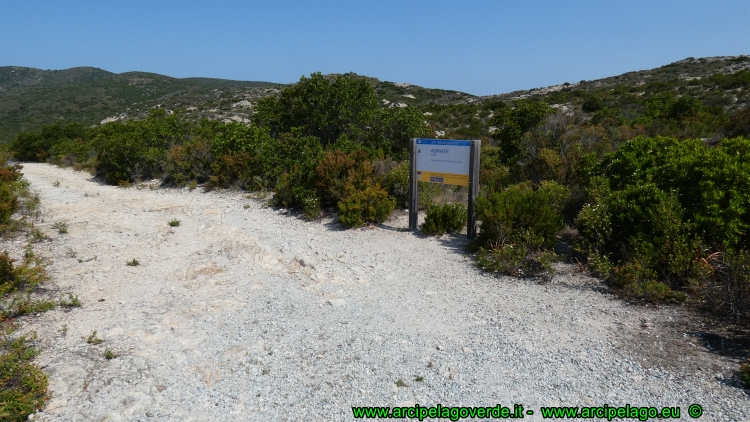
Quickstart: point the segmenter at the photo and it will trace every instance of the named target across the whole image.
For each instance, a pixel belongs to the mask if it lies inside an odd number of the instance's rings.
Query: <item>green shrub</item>
[[[0,183],[0,225],[8,225],[11,221],[11,217],[17,210],[18,212],[20,206],[18,198],[12,188],[7,183]]]
[[[440,195],[442,195],[444,190],[445,186],[441,184],[426,182],[417,182],[418,188],[418,209],[425,210],[431,206],[434,205]]]
[[[477,239],[474,243],[475,247],[495,246],[515,242],[522,237],[538,239],[538,248],[546,248],[554,246],[556,240],[555,234],[563,228],[563,222],[562,211],[570,196],[570,191],[565,187],[551,181],[542,183],[538,189],[534,189],[530,183],[520,183],[499,191],[491,191],[477,199],[477,217],[481,222],[480,229]]]
[[[116,184],[122,181],[142,180],[153,177],[159,177],[164,174],[167,158],[167,151],[174,145],[181,145],[191,138],[193,133],[196,129],[195,124],[184,119],[178,114],[168,115],[164,109],[152,109],[147,119],[140,121],[130,121],[126,123],[113,122],[99,127],[92,141],[93,148],[97,151],[96,164],[97,174],[105,179],[109,184]]]
[[[361,226],[367,223],[375,223],[387,220],[393,211],[395,206],[395,201],[389,196],[387,192],[378,185],[368,187],[363,190],[354,190],[346,197],[338,203],[339,215],[338,219],[344,226],[351,227],[356,227]]]
[[[544,275],[549,275],[552,271],[551,264],[558,258],[554,252],[543,250],[535,251],[522,241],[515,244],[508,244],[494,247],[480,248],[477,254],[477,265],[484,270],[489,272],[512,275],[518,277],[530,277]]]
[[[598,176],[591,179],[587,192],[587,201],[576,220],[579,236],[576,248],[589,256],[590,267],[604,276],[611,285],[626,295],[655,300],[684,300],[687,292],[714,304],[712,308],[738,315],[739,303],[747,303],[749,291],[742,287],[742,271],[737,272],[728,268],[741,269],[745,258],[741,249],[750,242],[750,209],[746,202],[750,194],[750,141],[739,138],[726,140],[718,147],[712,148],[693,140],[680,141],[668,138],[638,138],[625,144],[616,152],[606,156],[597,169]],[[734,263],[714,262],[717,256],[733,257]]]
[[[740,380],[744,383],[745,387],[750,389],[750,361],[746,363],[744,363],[740,366],[739,375]]]
[[[80,138],[74,139],[64,139],[57,142],[50,148],[49,153],[54,163],[66,166],[71,166],[77,163],[88,163],[96,156],[96,152],[93,147],[90,141]]]
[[[216,159],[211,165],[211,170],[212,174],[209,179],[205,190],[211,190],[215,188],[226,188],[233,187],[244,188],[252,178],[251,159],[250,154],[243,152],[231,153],[220,155]]]
[[[13,263],[16,261],[10,257],[7,251],[4,251],[0,256],[0,298],[10,292],[14,291],[18,286],[18,280],[16,276],[16,272]]]
[[[0,183],[8,183],[17,181],[21,179],[22,175],[19,169],[23,169],[21,165],[17,165],[13,167],[0,167]]]
[[[347,189],[361,189],[371,184],[375,169],[370,162],[367,152],[360,150],[346,154],[338,149],[326,153],[316,167],[316,185],[319,196],[324,204],[335,204],[349,194]]]
[[[24,335],[14,338],[9,330],[4,330],[0,339],[0,418],[4,421],[18,421],[27,420],[28,416],[43,408],[49,397],[47,392],[48,384],[48,377],[39,367],[31,362],[40,352],[29,344],[36,336],[28,337]]]
[[[750,208],[747,204],[747,199],[750,195],[750,140],[739,138],[724,140],[718,148],[706,147],[701,140],[688,140],[680,141],[670,138],[638,138],[622,145],[618,151],[607,156],[599,166],[598,172],[607,178],[612,191],[619,191],[650,183],[657,189],[664,192],[677,192],[677,198],[685,213],[684,219],[695,226],[693,230],[706,244],[715,244],[732,249],[742,245],[750,244]],[[633,230],[647,231],[636,226]]]
[[[276,148],[263,159],[275,170],[266,173],[267,183],[273,183],[274,196],[271,200],[272,205],[294,208],[307,208],[306,214],[310,216],[315,202],[313,198],[318,198],[316,178],[316,169],[323,153],[319,139],[312,137],[301,137],[295,133],[283,135],[276,144]]]
[[[570,192],[567,188],[552,181],[543,182],[536,190],[529,182],[516,184],[498,191],[491,191],[477,199],[477,216],[481,223],[477,239],[470,244],[471,249],[477,251],[477,265],[487,271],[496,272],[518,276],[533,276],[551,273],[551,263],[558,258],[549,250],[556,242],[555,234],[564,227],[562,212],[570,198]]]
[[[288,207],[295,207],[305,209],[305,214],[309,219],[315,212],[315,204],[317,204],[317,212],[320,213],[320,203],[314,188],[314,175],[311,168],[304,168],[298,165],[294,165],[289,171],[281,174],[275,187],[274,191],[274,195],[271,201],[274,205]]]
[[[207,182],[211,172],[211,165],[214,159],[211,149],[212,145],[211,141],[201,137],[197,137],[188,141],[183,145],[174,145],[168,152],[166,157],[165,174],[164,178],[166,183],[173,183],[177,186],[184,186],[192,181],[203,183]]]
[[[422,226],[422,232],[428,235],[442,235],[448,232],[459,232],[462,228],[466,227],[468,214],[466,205],[462,204],[444,204],[442,205],[435,205],[428,208],[425,220]]]
[[[403,163],[387,173],[384,178],[384,188],[388,191],[391,196],[395,198],[399,206],[408,207],[409,195],[408,197],[409,189],[409,163]]]

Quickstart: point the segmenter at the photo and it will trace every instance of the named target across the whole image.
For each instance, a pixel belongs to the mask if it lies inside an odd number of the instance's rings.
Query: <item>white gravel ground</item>
[[[688,405],[701,404],[707,421],[750,421],[750,397],[731,379],[738,362],[707,351],[695,338],[671,328],[675,318],[685,318],[679,309],[629,305],[603,292],[599,283],[560,264],[558,273],[548,284],[482,274],[465,252],[465,239],[458,237],[429,238],[407,232],[404,214],[378,227],[344,231],[331,217],[311,223],[236,192],[205,192],[170,189],[122,189],[96,183],[89,174],[42,164],[25,164],[23,172],[41,198],[44,222],[38,224],[53,240],[35,245],[36,253],[50,259],[51,290],[77,295],[84,306],[70,310],[60,309],[23,319],[23,330],[37,330],[43,351],[37,361],[50,376],[51,402],[33,419],[49,421],[188,420],[353,420],[351,406],[392,406],[399,405],[488,406],[521,404],[537,413],[525,419],[541,421],[540,406],[680,406],[686,420]],[[51,224],[67,220],[70,232],[60,235]],[[85,340],[95,330],[104,342],[90,345]],[[109,361],[102,357],[107,349],[119,356]],[[167,226],[173,217],[181,221],[179,228]],[[125,265],[135,257],[141,266]]]

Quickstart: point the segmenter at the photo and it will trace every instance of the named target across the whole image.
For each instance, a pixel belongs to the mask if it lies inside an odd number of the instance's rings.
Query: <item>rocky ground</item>
[[[409,233],[405,214],[380,226],[345,231],[330,217],[311,223],[236,192],[204,192],[173,189],[120,188],[99,184],[88,174],[41,164],[25,164],[23,172],[41,198],[43,214],[37,226],[52,239],[35,245],[36,253],[50,260],[48,295],[73,294],[81,298],[81,308],[59,309],[22,319],[23,329],[38,332],[42,352],[37,361],[50,376],[51,402],[33,419],[49,421],[94,420],[352,420],[351,406],[391,406],[400,405],[487,406],[520,404],[537,412],[529,420],[541,420],[540,406],[681,406],[684,419],[690,404],[701,404],[705,421],[750,421],[750,396],[733,379],[739,361],[727,351],[719,353],[702,340],[700,319],[676,307],[657,308],[627,303],[608,294],[598,281],[576,272],[576,266],[559,264],[558,273],[549,283],[492,276],[477,270],[466,252],[463,236],[432,238]],[[61,235],[52,225],[66,220],[69,232]],[[86,342],[95,330],[102,343]],[[177,228],[167,225],[172,218],[181,220]],[[105,350],[117,355],[114,359],[104,359]],[[5,246],[20,253],[21,244]],[[125,265],[135,258],[141,265]]]

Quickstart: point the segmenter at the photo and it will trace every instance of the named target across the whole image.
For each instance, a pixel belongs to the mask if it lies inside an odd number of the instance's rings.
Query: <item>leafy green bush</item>
[[[351,227],[356,227],[361,226],[367,223],[373,223],[382,222],[388,219],[395,207],[395,201],[389,196],[387,192],[378,185],[368,187],[363,190],[354,190],[346,197],[338,203],[339,215],[338,219],[344,226]]]
[[[0,225],[8,225],[11,221],[11,217],[19,208],[19,200],[12,188],[8,184],[2,183],[0,186]]]
[[[739,138],[726,140],[718,147],[712,148],[693,140],[680,141],[669,138],[638,138],[625,144],[616,152],[605,157],[598,167],[599,177],[591,178],[587,201],[576,220],[580,236],[577,248],[590,256],[590,266],[601,274],[616,288],[628,295],[655,300],[683,300],[689,292],[699,297],[715,295],[705,289],[708,283],[714,291],[734,291],[731,295],[724,294],[723,299],[735,303],[747,300],[747,291],[731,287],[727,278],[719,282],[712,266],[704,262],[713,251],[720,250],[732,256],[744,256],[742,250],[750,241],[750,207],[746,204],[750,193],[750,141]]]
[[[196,129],[194,124],[182,118],[179,114],[168,115],[164,109],[153,109],[146,120],[140,121],[130,121],[126,123],[112,122],[100,127],[92,141],[93,148],[97,151],[96,164],[97,174],[103,177],[108,183],[116,184],[122,181],[131,181],[163,176],[165,169],[167,152],[173,145],[181,145],[191,138]]]
[[[24,132],[19,133],[9,145],[9,150],[14,153],[16,159],[23,161],[44,161],[50,156],[51,150],[56,144],[61,143],[71,144],[75,142],[80,143],[85,143],[84,139],[88,139],[90,130],[80,123],[71,123],[64,126],[59,123],[43,126],[40,133]]]
[[[517,277],[545,275],[551,273],[552,269],[551,265],[557,258],[556,253],[545,250],[541,250],[535,251],[528,247],[526,243],[522,241],[516,244],[508,244],[492,248],[480,248],[477,254],[477,265],[484,270],[489,272],[512,275]]]
[[[13,264],[16,261],[10,257],[7,251],[4,251],[0,256],[0,297],[4,296],[4,295],[17,289],[18,287],[18,281]]]
[[[718,148],[706,147],[700,140],[679,141],[671,138],[638,138],[625,144],[615,153],[608,155],[599,166],[599,173],[606,177],[613,191],[619,191],[635,186],[652,183],[656,189],[666,192],[678,192],[677,198],[684,209],[686,221],[695,225],[694,231],[707,244],[717,244],[731,249],[743,245],[750,244],[750,208],[747,204],[747,199],[750,194],[750,141],[740,138],[724,140]],[[642,230],[634,226],[632,230]]]
[[[66,139],[58,140],[49,150],[49,154],[54,163],[69,166],[79,163],[86,164],[91,163],[93,158],[95,158],[96,154],[91,141],[80,138],[74,139]]]
[[[197,137],[187,141],[184,145],[175,145],[167,152],[164,179],[165,183],[173,183],[177,186],[184,186],[191,181],[196,181],[196,183],[203,183],[207,182],[211,173],[211,167],[214,157],[211,151],[212,145],[211,141],[202,137]]]
[[[549,272],[556,255],[549,250],[556,242],[555,234],[563,228],[563,211],[570,197],[569,189],[553,181],[544,182],[535,190],[529,182],[516,184],[498,191],[491,191],[477,199],[477,216],[481,223],[477,239],[469,246],[477,252],[477,265],[486,270],[519,276],[532,276]]]
[[[423,233],[430,235],[442,235],[448,232],[459,232],[467,223],[467,207],[463,204],[444,204],[442,205],[435,205],[428,208],[424,223],[421,228]]]
[[[483,247],[488,246],[502,245],[515,242],[523,232],[528,231],[535,239],[539,239],[539,247],[552,247],[555,242],[555,234],[563,228],[562,210],[570,196],[570,191],[565,187],[555,182],[550,181],[543,183],[535,190],[530,183],[520,183],[498,191],[491,191],[477,199],[477,218],[481,221],[480,230],[475,245]]]
[[[391,196],[395,198],[399,206],[408,207],[408,203],[409,199],[408,195],[409,191],[409,163],[403,163],[387,173],[384,178],[384,188],[388,191]]]
[[[48,377],[39,367],[31,362],[40,352],[28,343],[36,338],[24,335],[14,338],[9,329],[4,329],[0,338],[0,418],[5,421],[18,421],[27,420],[29,415],[41,409],[49,398],[47,391],[48,385]]]
[[[211,176],[209,176],[209,181],[206,186],[206,190],[211,190],[215,188],[227,188],[231,187],[244,188],[250,184],[253,179],[253,170],[251,167],[251,155],[242,151],[237,153],[229,153],[218,156],[215,161],[211,163]]]
[[[21,165],[17,165],[12,167],[0,167],[0,183],[8,183],[17,181],[21,179],[22,175],[20,171],[22,167]]]
[[[744,383],[745,387],[750,389],[750,361],[746,362],[748,363],[743,363],[740,367],[739,374],[738,374],[741,381]]]
[[[312,73],[309,78],[302,76],[299,82],[283,90],[279,97],[271,96],[260,100],[255,110],[255,118],[262,126],[270,128],[274,136],[290,131],[294,128],[301,128],[303,136],[317,137],[325,145],[333,144],[342,135],[361,130],[370,120],[373,112],[377,107],[377,98],[367,79],[349,75],[338,75],[332,80],[319,73]]]
[[[316,168],[317,191],[324,204],[335,204],[348,195],[348,191],[352,189],[360,190],[371,184],[375,169],[369,160],[368,154],[362,150],[355,151],[348,154],[335,150],[325,154]]]

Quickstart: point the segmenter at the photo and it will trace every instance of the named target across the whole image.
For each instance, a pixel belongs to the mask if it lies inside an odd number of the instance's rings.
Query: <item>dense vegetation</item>
[[[16,335],[13,319],[21,315],[45,311],[54,308],[59,303],[40,298],[37,290],[48,277],[43,262],[34,255],[32,243],[40,240],[45,236],[33,227],[33,220],[37,217],[39,200],[28,192],[28,184],[21,176],[21,165],[6,167],[7,153],[0,150],[0,234],[4,237],[18,237],[27,233],[29,241],[24,251],[23,259],[12,259],[7,251],[0,252],[0,420],[7,421],[27,420],[28,416],[42,408],[49,397],[47,393],[48,377],[32,360],[40,353],[34,346],[35,334]],[[60,299],[59,306],[80,306],[79,300],[71,295],[69,300]]]
[[[750,242],[750,170],[748,156],[750,132],[750,74],[747,56],[728,60],[669,65],[642,75],[640,80],[629,74],[597,82],[570,83],[553,90],[527,92],[514,99],[500,98],[448,105],[430,101],[428,92],[413,106],[394,107],[378,95],[413,97],[414,87],[379,82],[349,74],[332,77],[314,74],[256,103],[252,125],[190,119],[185,114],[153,109],[147,118],[87,127],[76,123],[47,125],[39,132],[20,132],[10,145],[19,160],[42,160],[89,169],[110,183],[127,184],[157,177],[175,186],[202,184],[206,190],[231,187],[273,192],[272,204],[301,210],[307,218],[316,218],[324,210],[337,210],[340,223],[351,227],[384,220],[406,200],[408,139],[417,136],[483,139],[477,214],[481,222],[478,238],[470,245],[485,270],[518,275],[545,275],[557,256],[552,252],[562,233],[576,246],[577,257],[622,294],[652,300],[690,300],[735,317],[747,317],[750,294]],[[455,230],[464,220],[463,209],[443,204],[450,195],[434,186],[423,187],[419,204],[429,210],[424,232],[438,234]],[[692,77],[684,66],[701,66],[716,73]]]

